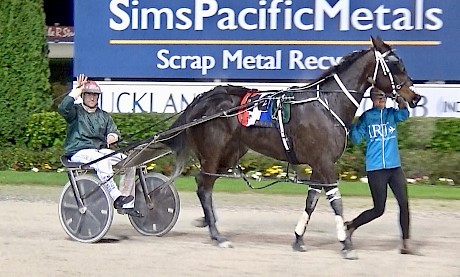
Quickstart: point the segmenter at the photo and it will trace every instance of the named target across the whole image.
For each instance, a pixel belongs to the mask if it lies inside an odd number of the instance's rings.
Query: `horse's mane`
[[[356,60],[360,58],[370,50],[369,49],[365,50],[354,51],[349,54],[348,54],[342,58],[340,62],[336,65],[331,67],[324,72],[315,82],[318,80],[322,79],[331,75],[335,73],[337,73],[337,74],[341,72],[346,68],[353,64]]]
[[[204,99],[212,97],[221,94],[239,95],[243,96],[246,92],[251,90],[247,88],[242,86],[226,85],[227,86],[218,85],[212,89],[196,96],[192,102],[190,103],[188,107],[192,108],[199,102],[203,101]]]
[[[219,94],[231,94],[240,95],[234,92],[241,91],[241,96],[245,94],[242,92],[246,92],[250,89],[240,86],[235,86],[229,85],[225,86],[219,85],[210,90],[197,95],[181,114],[178,119],[174,122],[171,128],[179,126],[186,123],[187,114],[191,112],[196,105],[200,102],[205,101],[205,99],[211,98]]]

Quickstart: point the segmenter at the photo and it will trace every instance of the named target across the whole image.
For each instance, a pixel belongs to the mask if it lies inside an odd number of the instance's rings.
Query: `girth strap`
[[[276,103],[277,107],[276,106],[277,111],[276,116],[277,116],[276,125],[277,129],[279,130],[283,146],[285,150],[286,156],[287,161],[292,164],[299,164],[299,162],[294,151],[293,145],[292,144],[286,134],[285,130],[285,126],[283,122],[283,118],[282,114],[283,104],[286,100],[283,95],[282,99],[277,99]]]

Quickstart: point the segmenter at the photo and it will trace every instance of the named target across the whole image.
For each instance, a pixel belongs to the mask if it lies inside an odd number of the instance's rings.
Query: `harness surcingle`
[[[290,101],[294,99],[292,91],[281,91],[269,93],[262,93],[258,91],[251,90],[242,98],[241,105],[244,105],[252,102],[254,104],[238,114],[238,120],[244,127],[266,127],[271,128],[275,127],[278,131],[280,135],[283,147],[286,153],[286,158],[289,163],[294,164],[298,164],[298,160],[294,151],[293,145],[286,131],[285,125],[289,123],[290,117],[291,104]]]

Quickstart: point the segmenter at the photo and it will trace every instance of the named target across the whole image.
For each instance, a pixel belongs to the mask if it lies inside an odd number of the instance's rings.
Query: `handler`
[[[114,152],[113,150],[109,149],[110,145],[120,140],[120,134],[109,113],[101,110],[98,106],[98,99],[101,92],[100,88],[96,82],[90,81],[84,74],[80,74],[77,78],[77,86],[65,97],[58,107],[58,111],[65,119],[67,123],[67,135],[64,148],[66,156],[73,162],[88,163]],[[114,202],[114,208],[121,214],[128,214],[134,216],[141,216],[140,212],[134,209],[135,167],[130,167],[125,170],[125,174],[121,176],[120,183],[123,183],[123,191],[120,191],[113,179],[113,171],[112,166],[123,160],[126,156],[120,153],[90,165],[90,166],[95,169],[100,180],[104,182]],[[74,103],[80,96],[84,99],[80,105]]]
[[[384,212],[387,196],[387,184],[390,187],[398,203],[400,210],[400,226],[402,233],[402,244],[400,250],[400,254],[416,254],[409,246],[409,231],[410,227],[409,222],[409,209],[406,178],[401,166],[397,137],[396,123],[406,120],[409,116],[409,112],[405,101],[402,97],[398,96],[397,101],[399,109],[391,108],[386,108],[386,97],[384,92],[373,88],[371,92],[371,98],[373,103],[373,107],[362,114],[359,119],[358,123],[352,125],[350,137],[353,144],[358,144],[365,138],[367,147],[366,154],[366,169],[368,177],[368,181],[373,201],[374,207],[361,213],[360,215],[351,221],[344,223],[347,227],[347,236],[351,241],[351,236],[354,231],[361,226],[381,216]]]

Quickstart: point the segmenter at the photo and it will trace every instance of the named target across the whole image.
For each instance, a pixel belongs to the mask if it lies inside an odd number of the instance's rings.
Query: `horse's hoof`
[[[353,250],[344,250],[342,251],[343,257],[344,259],[353,260],[357,260],[358,258],[358,257],[355,251]]]
[[[233,248],[233,244],[229,241],[224,241],[222,242],[221,242],[217,245],[221,248]]]
[[[307,250],[304,244],[298,241],[295,241],[292,245],[293,250],[299,252],[306,252]]]
[[[208,225],[204,217],[196,219],[192,222],[192,225],[199,228],[203,228],[208,226]]]

